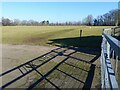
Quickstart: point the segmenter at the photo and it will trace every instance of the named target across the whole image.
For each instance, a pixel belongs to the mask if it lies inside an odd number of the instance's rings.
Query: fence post
[[[82,30],[80,30],[80,38],[82,35]]]

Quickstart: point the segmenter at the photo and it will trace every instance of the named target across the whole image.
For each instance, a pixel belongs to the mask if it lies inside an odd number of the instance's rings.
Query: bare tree
[[[3,18],[2,16],[2,25],[5,26],[10,26],[11,24],[11,20],[7,18]]]
[[[91,26],[92,24],[93,26],[93,16],[92,15],[88,15],[83,21],[83,24]]]
[[[13,24],[13,25],[17,26],[15,25],[20,25],[21,21],[18,19],[14,19]]]

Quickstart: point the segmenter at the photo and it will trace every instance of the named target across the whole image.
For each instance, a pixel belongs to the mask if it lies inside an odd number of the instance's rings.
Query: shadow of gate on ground
[[[13,79],[12,79],[6,83],[2,86],[3,89],[16,82],[27,75],[33,72],[33,71],[37,73],[41,77],[37,77],[35,81],[34,79],[33,82],[25,88],[28,88],[26,89],[39,88],[55,88],[59,89],[64,88],[91,88],[92,83],[94,75],[94,73],[96,66],[95,64],[92,64],[94,61],[98,59],[99,55],[98,53],[97,56],[95,52],[91,52],[90,49],[86,50],[80,48],[74,47],[61,47],[54,49],[47,53],[21,65],[14,68],[1,74],[0,75],[1,78],[8,74],[13,72],[14,75],[14,71],[18,71],[20,74]],[[55,64],[57,65],[52,66],[52,68],[45,73],[42,73],[41,70],[39,70],[42,66],[47,64],[49,62],[54,61],[55,63],[56,59],[55,58],[59,57],[57,56],[62,57],[64,58],[62,59]],[[81,52],[83,53],[95,55],[95,57],[89,58],[87,59],[89,60],[83,59],[82,60],[80,56]]]

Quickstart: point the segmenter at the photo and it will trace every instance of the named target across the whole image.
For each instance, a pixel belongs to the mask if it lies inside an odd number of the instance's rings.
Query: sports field
[[[101,37],[103,28],[109,28],[112,26],[5,26],[7,27],[2,27],[2,43],[5,44],[13,44],[18,45],[16,44],[29,45],[40,45],[44,46],[49,45],[59,45],[70,46],[85,47],[100,48],[101,41]],[[80,36],[80,30],[82,30],[81,38]]]

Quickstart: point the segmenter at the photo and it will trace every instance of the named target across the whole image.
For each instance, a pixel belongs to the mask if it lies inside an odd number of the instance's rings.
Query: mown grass
[[[3,26],[2,29],[2,42],[0,42],[0,43],[7,44],[19,44],[36,45],[50,45],[52,39],[53,40],[65,38],[79,38],[80,36],[79,31],[82,30],[83,30],[82,33],[82,37],[91,36],[101,36],[102,34],[102,29],[105,28],[109,28],[112,26],[92,26],[91,28],[88,26]],[[90,42],[86,42],[87,45],[87,43],[89,44]],[[84,45],[85,44],[81,45],[84,46]],[[81,43],[82,44],[84,41]]]

